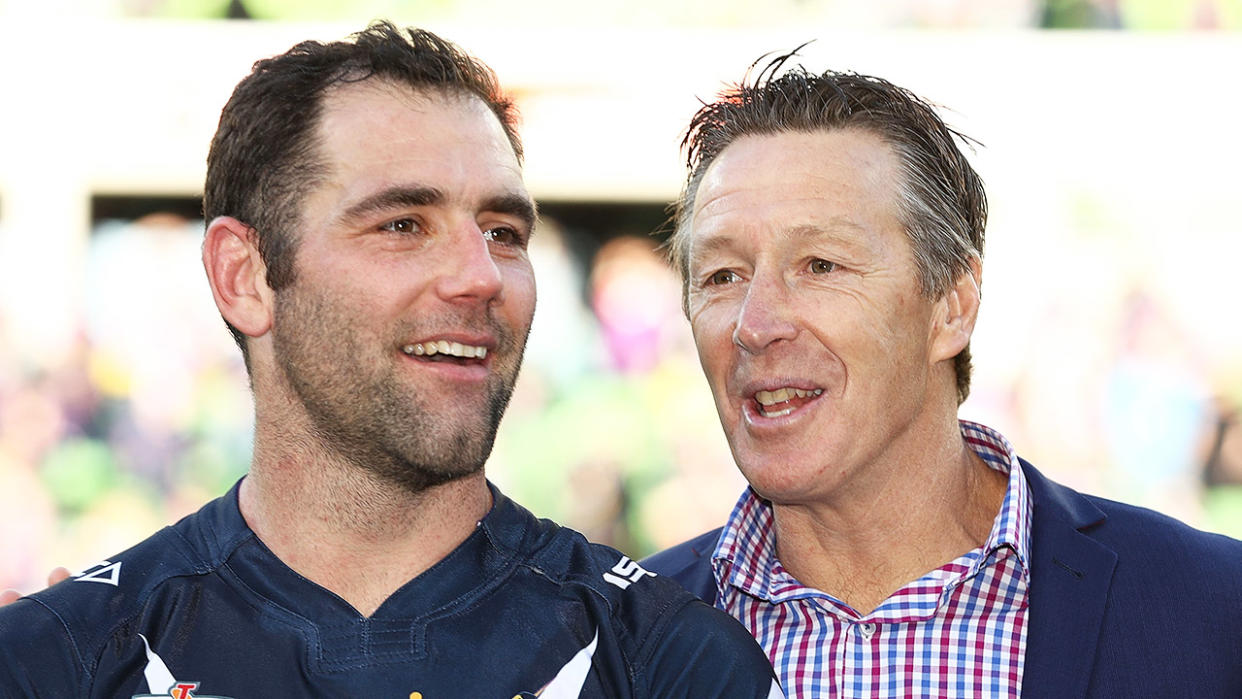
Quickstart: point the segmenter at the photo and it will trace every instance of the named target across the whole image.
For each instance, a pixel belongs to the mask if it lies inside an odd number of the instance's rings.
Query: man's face
[[[761,495],[783,505],[818,501],[854,488],[871,487],[898,472],[904,455],[915,453],[930,421],[933,365],[942,360],[933,346],[936,304],[919,293],[913,256],[896,208],[901,175],[892,149],[869,131],[849,130],[742,137],[726,148],[709,168],[699,187],[690,224],[688,308],[694,336],[728,441],[742,473]]]
[[[328,94],[319,130],[319,152],[329,167],[325,179],[305,196],[296,259],[296,282],[277,293],[272,352],[292,396],[304,409],[319,444],[413,492],[478,471],[485,462],[517,375],[535,304],[535,282],[526,249],[535,214],[511,146],[495,116],[475,97],[420,93],[375,80],[339,88]]]

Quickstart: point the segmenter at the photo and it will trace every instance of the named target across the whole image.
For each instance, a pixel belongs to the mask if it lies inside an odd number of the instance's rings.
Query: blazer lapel
[[[1086,534],[1087,530],[1105,520],[1105,514],[1079,493],[1050,481],[1023,460],[1024,473],[1031,488],[1033,503],[1027,645],[1022,684],[1023,698],[1046,697],[1059,699],[1086,696],[1096,657],[1101,628],[1117,558],[1114,552]]]

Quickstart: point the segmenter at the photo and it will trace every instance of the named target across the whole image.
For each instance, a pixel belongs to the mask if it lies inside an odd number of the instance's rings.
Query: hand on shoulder
[[[49,574],[47,579],[49,587],[58,583],[66,579],[70,576],[70,571],[63,567],[55,567]],[[0,606],[4,606],[16,601],[24,595],[20,592],[13,589],[7,589],[0,592]]]

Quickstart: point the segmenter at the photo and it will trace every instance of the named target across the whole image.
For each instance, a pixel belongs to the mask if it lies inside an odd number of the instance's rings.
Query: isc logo
[[[623,555],[618,563],[608,572],[603,573],[604,580],[624,590],[645,576],[655,576],[655,574],[644,569],[637,563]]]

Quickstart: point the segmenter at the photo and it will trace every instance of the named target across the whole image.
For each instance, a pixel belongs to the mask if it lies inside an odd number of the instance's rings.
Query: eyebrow
[[[396,186],[375,193],[348,207],[341,215],[340,220],[348,220],[397,209],[437,205],[445,203],[448,198],[440,188],[429,186]],[[537,211],[535,203],[526,195],[515,193],[508,193],[491,197],[483,202],[481,210],[501,214],[514,216],[522,220],[526,227],[533,228],[537,219]]]
[[[439,188],[418,186],[410,187],[401,186],[386,189],[371,195],[348,207],[340,216],[340,220],[349,220],[395,209],[426,206],[442,203],[446,198]]]
[[[692,268],[695,263],[700,262],[706,257],[723,249],[730,247],[733,243],[732,237],[727,234],[709,237],[704,240],[692,240],[689,258],[687,262]]]
[[[534,228],[538,216],[536,205],[528,196],[515,193],[510,193],[489,198],[483,203],[482,210],[489,212],[519,217],[528,229]]]

